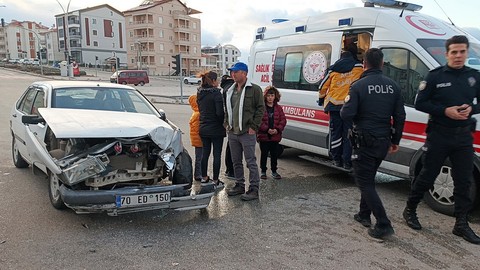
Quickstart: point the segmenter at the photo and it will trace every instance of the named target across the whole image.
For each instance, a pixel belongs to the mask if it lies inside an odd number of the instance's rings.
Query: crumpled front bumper
[[[215,187],[213,183],[209,183],[198,188],[185,189],[185,185],[154,186],[130,187],[118,188],[114,190],[73,190],[63,185],[60,188],[60,194],[66,206],[74,210],[77,214],[90,213],[97,213],[106,212],[108,215],[115,216],[119,214],[130,213],[160,209],[189,210],[206,208],[215,192]],[[124,196],[141,195],[157,193],[162,193],[164,192],[170,192],[170,202],[166,202],[146,205],[140,205],[125,207],[119,207],[117,204],[117,196]]]

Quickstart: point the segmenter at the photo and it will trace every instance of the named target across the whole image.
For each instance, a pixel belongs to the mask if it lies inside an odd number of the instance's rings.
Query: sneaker
[[[272,177],[275,179],[281,179],[282,178],[281,175],[276,172],[272,172]]]
[[[354,215],[354,220],[358,222],[364,226],[365,227],[370,227],[371,225],[371,219],[369,218],[364,218],[360,217],[359,213]]]
[[[394,234],[394,230],[392,226],[390,225],[382,227],[380,227],[377,225],[375,225],[374,228],[372,228],[368,230],[368,234],[372,237],[378,239],[383,239]]]
[[[343,166],[344,169],[348,171],[351,171],[352,169],[352,164],[350,163],[345,163]]]
[[[259,198],[258,189],[252,188],[250,188],[246,193],[241,195],[241,199],[245,201],[255,200]]]
[[[229,189],[226,191],[228,196],[234,196],[238,195],[246,193],[245,192],[245,188],[244,186],[237,183],[236,183],[234,187]]]
[[[266,172],[263,172],[262,170],[260,177],[262,179],[267,179],[267,177]]]
[[[225,186],[223,182],[217,179],[218,180],[213,180],[214,186],[215,184],[215,189],[218,190],[224,188],[224,186]]]
[[[343,162],[342,161],[334,160],[333,163],[333,165],[337,167],[341,167],[342,169],[343,165]]]
[[[201,183],[208,183],[211,179],[207,176],[206,180],[205,178],[203,178],[201,179]]]

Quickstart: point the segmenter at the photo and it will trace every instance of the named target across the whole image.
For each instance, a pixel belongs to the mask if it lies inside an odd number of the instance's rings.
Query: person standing
[[[282,140],[282,133],[286,124],[286,118],[283,109],[278,103],[281,96],[278,90],[272,86],[267,86],[264,91],[264,100],[266,109],[263,116],[261,125],[260,125],[257,136],[257,140],[260,145],[261,155],[260,162],[261,174],[260,179],[267,179],[266,171],[267,171],[267,160],[269,153],[270,155],[272,176],[275,179],[281,179],[281,175],[277,171],[277,163],[279,142]]]
[[[345,103],[340,112],[341,117],[346,121],[353,121],[353,131],[355,135],[351,138],[354,149],[352,157],[355,180],[361,192],[360,211],[354,215],[354,219],[367,227],[371,227],[371,213],[376,218],[376,225],[368,230],[368,234],[372,237],[381,239],[394,233],[393,228],[375,188],[375,176],[379,166],[387,154],[397,152],[402,134],[406,115],[400,89],[396,82],[382,74],[383,54],[381,50],[376,48],[371,48],[365,53],[364,64],[365,70],[359,79],[351,85],[349,94],[346,98]]]
[[[220,88],[218,88],[217,73],[210,71],[201,74],[201,85],[198,90],[197,99],[200,115],[200,135],[203,147],[203,152],[201,165],[202,179],[202,183],[206,183],[210,181],[207,171],[209,157],[212,151],[212,145],[213,147],[213,181],[217,188],[222,188],[224,184],[219,178],[221,163],[221,156],[223,145],[223,141],[226,134],[223,124],[224,120],[224,105],[222,93]]]
[[[352,150],[350,142],[348,138],[348,131],[353,126],[350,121],[343,120],[340,116],[340,111],[344,103],[345,98],[348,94],[350,84],[359,78],[363,71],[362,64],[356,58],[357,52],[357,48],[355,44],[350,44],[345,51],[341,53],[340,59],[333,64],[325,73],[323,78],[319,86],[319,105],[324,107],[324,112],[329,114],[329,143],[330,153],[333,159],[335,166],[342,167],[347,170],[351,170],[351,156]]]
[[[235,179],[234,172],[233,162],[232,160],[231,153],[229,145],[227,140],[227,143],[225,153],[225,164],[226,168],[225,175],[230,179]],[[226,95],[228,88],[229,88],[233,85],[234,81],[229,75],[223,75],[222,78],[220,85],[223,90],[224,102],[226,105]]]
[[[476,244],[480,244],[480,239],[469,226],[467,219],[467,215],[472,206],[472,201],[469,195],[473,171],[473,159],[474,153],[472,132],[475,132],[476,122],[472,115],[480,113],[480,105],[473,100],[480,100],[480,73],[476,70],[463,66],[468,55],[469,41],[464,35],[450,37],[445,43],[447,64],[431,70],[424,81],[420,83],[415,105],[415,109],[429,114],[429,119],[426,131],[427,135],[422,158],[423,167],[413,183],[403,214],[404,219],[409,227],[419,231],[422,227],[418,220],[416,212],[417,206],[423,197],[425,192],[432,187],[438,174],[446,159],[449,158],[452,166],[452,176],[454,184],[454,213],[456,220],[452,233],[463,238],[467,241]]]
[[[228,142],[230,146],[236,181],[235,186],[227,191],[228,196],[241,195],[242,200],[254,200],[259,198],[259,183],[260,181],[258,167],[255,154],[256,137],[256,133],[260,125],[264,110],[264,105],[262,89],[258,85],[254,84],[247,80],[248,68],[246,64],[241,62],[237,62],[228,70],[232,71],[232,75],[235,82],[227,91],[226,104],[226,115],[224,125],[228,133]],[[242,154],[243,152],[249,173],[249,188],[245,193],[245,183],[244,170],[242,162]]]
[[[190,138],[191,144],[195,149],[194,172],[194,179],[198,181],[202,180],[201,162],[202,158],[202,141],[199,133],[200,127],[200,114],[198,108],[197,99],[197,95],[195,94],[190,96],[188,100],[190,105],[192,109],[192,114],[189,121],[190,131]]]

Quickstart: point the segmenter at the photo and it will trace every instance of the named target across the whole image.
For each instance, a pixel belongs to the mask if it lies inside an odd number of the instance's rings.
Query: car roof
[[[105,87],[121,89],[130,90],[136,90],[136,89],[130,86],[123,85],[119,84],[114,84],[109,82],[81,81],[66,81],[61,80],[57,81],[41,81],[35,82],[31,85],[42,85],[49,86],[54,89],[56,88],[73,87],[93,87],[91,88],[100,87]]]

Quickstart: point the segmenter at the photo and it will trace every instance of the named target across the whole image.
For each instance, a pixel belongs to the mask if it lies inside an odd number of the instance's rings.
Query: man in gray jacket
[[[228,136],[228,142],[230,147],[234,169],[236,183],[234,187],[227,190],[227,195],[232,196],[241,195],[242,200],[248,201],[258,199],[259,197],[259,172],[255,154],[256,137],[256,133],[261,123],[264,112],[264,100],[261,87],[247,80],[248,68],[246,63],[238,62],[229,69],[235,82],[227,91],[225,106],[226,111],[225,116],[225,125]],[[245,193],[245,182],[242,152],[243,152],[249,173],[249,180],[250,184],[248,189]]]

